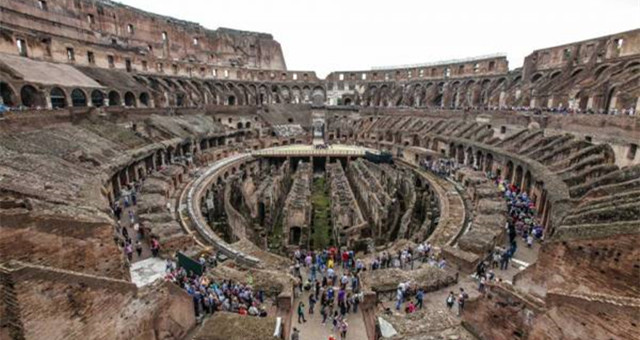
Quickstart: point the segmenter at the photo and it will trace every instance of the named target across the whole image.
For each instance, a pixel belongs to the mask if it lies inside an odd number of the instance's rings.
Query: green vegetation
[[[283,229],[282,222],[283,214],[279,212],[276,221],[271,231],[268,236],[268,240],[267,241],[269,250],[275,253],[279,253],[282,249]]]
[[[314,213],[313,214],[313,222],[312,220],[313,232],[311,238],[311,244],[314,249],[323,249],[327,247],[331,244],[330,206],[330,200],[327,191],[324,177],[314,178],[313,184],[311,200]]]

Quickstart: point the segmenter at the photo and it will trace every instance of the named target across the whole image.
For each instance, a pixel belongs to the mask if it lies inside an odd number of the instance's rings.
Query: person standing
[[[136,246],[135,250],[136,248],[137,257],[140,258],[142,253],[143,248],[142,247],[141,243],[138,239],[138,241],[136,241]]]
[[[453,292],[454,291],[451,291],[448,296],[446,300],[446,304],[449,309],[451,310],[454,304],[455,300],[455,296]]]
[[[304,314],[304,303],[301,301],[300,300],[297,311],[298,315],[298,323],[306,322],[306,320]]]
[[[300,340],[300,336],[299,331],[298,329],[294,327],[292,332],[291,339],[292,340]]]
[[[314,294],[310,293],[309,296],[309,315],[314,314],[314,307],[317,301],[316,300],[314,296]]]
[[[326,324],[327,314],[327,308],[326,304],[323,303],[321,307],[320,313],[322,317],[322,325],[324,325]]]
[[[340,332],[341,340],[342,340],[346,339],[348,327],[348,322],[347,324],[346,319],[344,319],[341,321],[340,328]]]
[[[417,308],[422,309],[423,306],[424,292],[422,288],[419,288],[416,294],[417,303],[416,306]]]
[[[130,242],[127,242],[126,246],[125,247],[125,253],[130,263],[132,261],[133,255],[133,250],[132,246]]]
[[[468,298],[468,294],[465,292],[463,288],[460,288],[460,293],[458,297],[458,316],[461,316],[462,312],[463,312],[465,303]]]

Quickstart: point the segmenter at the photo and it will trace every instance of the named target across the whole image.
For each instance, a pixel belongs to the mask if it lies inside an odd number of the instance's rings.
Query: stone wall
[[[88,339],[181,339],[195,324],[195,320],[191,298],[183,291],[171,283],[164,282],[140,291],[129,282],[92,276],[75,272],[58,270],[21,263],[13,263],[6,269],[14,283],[16,300],[19,305],[21,319],[24,325],[24,339],[67,339],[71,337],[80,337]]]

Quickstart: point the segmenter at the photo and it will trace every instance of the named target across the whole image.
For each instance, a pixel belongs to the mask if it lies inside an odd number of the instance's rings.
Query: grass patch
[[[330,210],[330,200],[327,191],[325,177],[316,177],[313,181],[311,201],[313,210],[314,211],[312,224],[313,226],[313,232],[311,238],[312,247],[316,249],[326,249],[331,243],[332,237],[331,239]]]

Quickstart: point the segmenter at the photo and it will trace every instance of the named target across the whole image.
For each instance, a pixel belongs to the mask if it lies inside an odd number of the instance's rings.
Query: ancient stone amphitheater
[[[0,339],[289,339],[297,326],[303,339],[327,339],[316,314],[305,324],[296,324],[296,306],[307,296],[297,293],[291,253],[296,250],[350,249],[367,269],[359,273],[360,310],[350,315],[349,339],[637,339],[640,332],[640,129],[640,29],[533,51],[518,69],[509,69],[506,56],[498,55],[395,68],[334,72],[320,80],[313,71],[288,71],[280,45],[268,34],[225,29],[209,30],[200,25],[146,12],[106,0],[2,0],[0,10]],[[193,293],[164,278],[166,258],[197,268],[199,259],[211,258],[217,253],[217,266],[207,265],[207,277],[249,283],[266,295],[268,317],[260,318],[225,312],[196,316]],[[518,249],[505,270],[493,268],[494,276],[480,292],[478,268],[508,246],[506,225],[512,220],[500,179],[527,195],[540,233],[530,248],[517,236]],[[425,308],[411,314],[393,310],[396,288],[406,281],[426,292]],[[371,265],[383,251],[393,255],[411,248],[416,258],[409,263],[371,271]],[[446,295],[463,287],[470,295],[461,317],[445,306]],[[144,230],[139,255],[126,250],[124,231],[134,237],[136,225]],[[137,201],[117,219],[113,207],[125,198]],[[429,259],[416,256],[419,243],[432,246]]]

